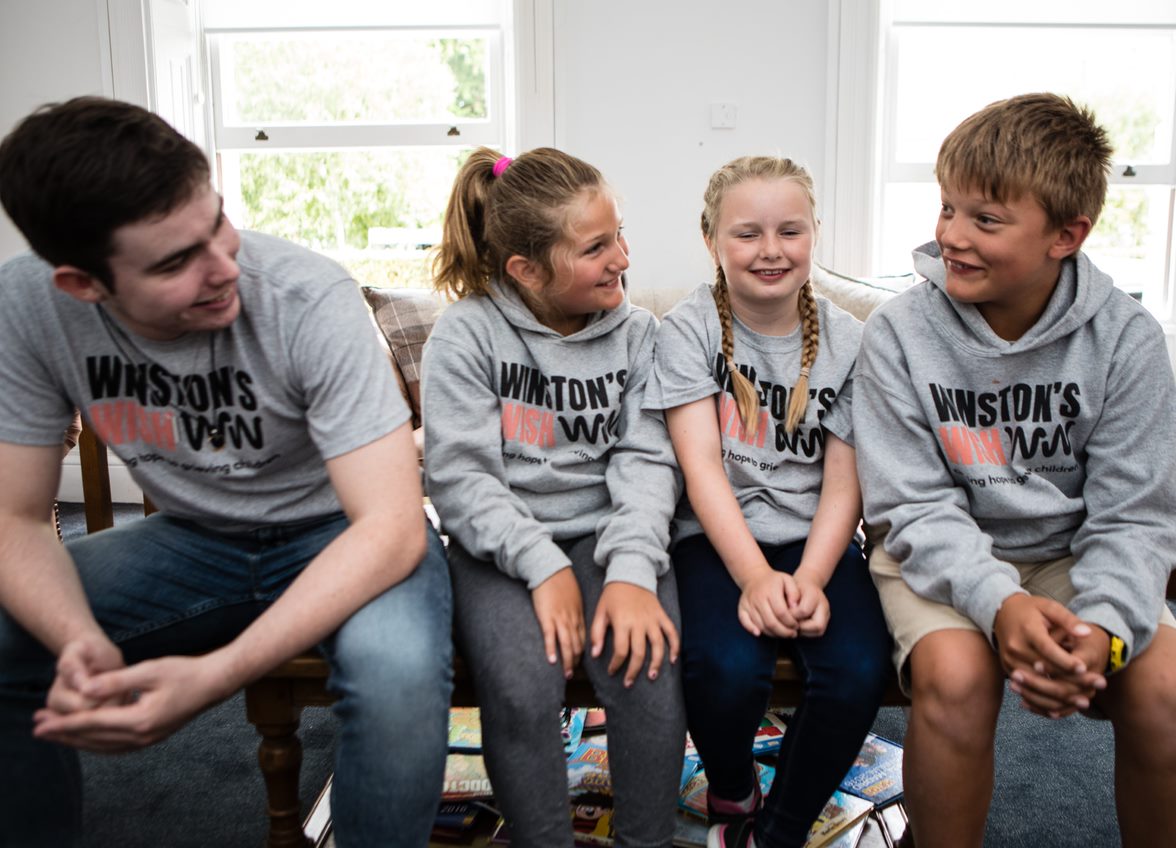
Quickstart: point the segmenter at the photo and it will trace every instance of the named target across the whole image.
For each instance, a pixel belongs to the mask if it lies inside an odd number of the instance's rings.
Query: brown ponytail
[[[516,254],[539,263],[549,276],[554,276],[553,250],[567,235],[574,202],[585,193],[608,190],[601,173],[588,163],[554,148],[539,148],[525,153],[494,170],[503,155],[486,147],[474,149],[456,177],[443,220],[442,238],[433,259],[434,288],[455,299],[489,292],[490,280],[497,276],[506,281],[505,262]]]

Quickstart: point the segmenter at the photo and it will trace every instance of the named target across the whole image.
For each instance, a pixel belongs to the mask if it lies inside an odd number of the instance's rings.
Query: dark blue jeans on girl
[[[846,550],[825,590],[831,612],[829,624],[822,637],[786,639],[751,635],[738,621],[737,608],[741,592],[707,538],[700,534],[681,540],[672,551],[682,618],[683,681],[689,729],[708,776],[711,793],[728,801],[746,798],[753,790],[755,779],[751,753],[752,741],[768,703],[777,652],[787,650],[803,676],[802,700],[792,716],[782,744],[775,779],[755,826],[756,848],[802,847],[812,824],[852,764],[874,720],[887,684],[894,674],[890,659],[891,643],[877,595],[860,548],[854,543]],[[760,545],[768,562],[775,570],[794,573],[804,550],[804,541],[782,546]]]

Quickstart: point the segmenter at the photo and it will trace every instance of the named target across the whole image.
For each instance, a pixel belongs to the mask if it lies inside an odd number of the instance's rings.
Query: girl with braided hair
[[[683,680],[688,726],[709,777],[710,848],[803,846],[812,824],[854,760],[875,716],[890,672],[887,628],[855,534],[862,515],[850,416],[852,373],[862,328],[855,319],[816,294],[809,278],[818,226],[812,181],[804,169],[784,157],[743,157],[723,166],[712,176],[703,199],[702,234],[716,267],[716,283],[699,287],[668,314],[660,328],[645,407],[663,410],[687,488],[674,521],[672,555],[682,618]],[[768,702],[778,649],[789,650],[804,677],[803,700],[788,723],[771,791],[763,801],[751,753],[752,739]]]

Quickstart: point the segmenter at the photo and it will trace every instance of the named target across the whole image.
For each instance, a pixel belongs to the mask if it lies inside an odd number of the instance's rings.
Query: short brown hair
[[[133,104],[97,97],[78,97],[65,102],[45,105],[21,121],[0,145],[0,203],[37,254],[53,265],[74,265],[114,287],[107,261],[113,251],[113,232],[121,226],[170,212],[192,197],[196,189],[210,180],[209,164],[202,151],[158,116]]]
[[[553,250],[569,235],[570,218],[576,201],[586,192],[609,190],[599,170],[576,157],[553,148],[537,148],[499,165],[505,156],[484,146],[473,151],[457,175],[444,216],[442,238],[433,262],[434,287],[455,298],[488,293],[491,278],[506,278],[505,264],[511,256],[519,255],[538,263],[550,276],[554,276]]]
[[[995,102],[967,118],[946,137],[939,151],[935,172],[940,185],[978,189],[998,203],[1030,194],[1042,205],[1051,228],[1059,228],[1083,215],[1096,223],[1104,203],[1112,149],[1105,130],[1096,121],[1092,110],[1076,105],[1070,98],[1048,93],[1033,93]]]

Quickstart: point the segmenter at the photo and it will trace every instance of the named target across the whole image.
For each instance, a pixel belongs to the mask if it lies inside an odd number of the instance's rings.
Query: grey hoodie
[[[1059,282],[1042,316],[1023,337],[1011,343],[997,337],[974,306],[953,301],[943,290],[944,267],[934,242],[915,251],[916,270],[928,279],[879,308],[866,324],[855,380],[854,428],[867,524],[885,534],[885,550],[902,564],[903,579],[921,596],[952,606],[969,616],[991,638],[995,615],[1003,600],[1022,589],[1010,561],[1035,561],[1073,554],[1074,613],[1125,639],[1131,657],[1148,645],[1159,620],[1169,571],[1176,556],[1176,391],[1162,331],[1156,321],[1082,254],[1063,263]]]
[[[656,318],[625,300],[617,309],[592,316],[585,329],[566,337],[538,322],[511,287],[494,283],[492,296],[468,297],[450,306],[437,322],[426,345],[422,378],[427,490],[445,527],[473,556],[494,561],[500,570],[534,588],[571,562],[555,542],[597,532],[596,562],[607,569],[606,582],[624,581],[655,591],[657,577],[668,570],[669,525],[681,488],[671,445],[660,414],[641,410],[642,393],[652,365]]]

